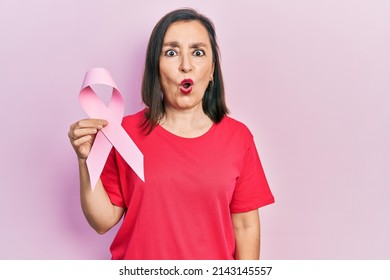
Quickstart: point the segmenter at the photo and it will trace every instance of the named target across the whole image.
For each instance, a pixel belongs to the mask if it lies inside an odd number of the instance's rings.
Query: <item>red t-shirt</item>
[[[274,198],[267,183],[251,133],[245,125],[227,116],[219,123],[214,125],[204,135],[194,138],[185,138],[177,136],[158,126],[147,136],[140,126],[144,119],[143,110],[137,114],[125,117],[122,124],[125,129],[144,155],[145,182],[142,182],[115,149],[112,150],[102,174],[101,179],[112,203],[126,209],[122,224],[111,246],[112,259],[234,259],[235,241],[231,218],[231,214],[250,211],[274,202]]]

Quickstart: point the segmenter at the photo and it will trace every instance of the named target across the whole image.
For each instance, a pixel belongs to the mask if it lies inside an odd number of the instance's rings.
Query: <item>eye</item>
[[[205,55],[205,52],[202,50],[195,50],[193,54],[194,56],[198,56],[199,57]]]
[[[177,55],[176,51],[175,51],[171,49],[169,51],[168,49],[165,53],[165,55],[171,57]]]

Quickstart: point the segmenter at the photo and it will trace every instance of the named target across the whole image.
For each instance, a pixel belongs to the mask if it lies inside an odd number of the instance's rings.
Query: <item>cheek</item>
[[[210,61],[204,62],[200,64],[199,65],[200,68],[203,75],[201,76],[209,78],[213,75],[214,69],[214,65],[211,60]]]
[[[206,67],[208,68],[204,69],[202,77],[202,82],[203,80],[206,85],[207,85],[212,77],[213,77],[213,67]]]
[[[167,73],[166,69],[163,68],[165,67],[160,67],[159,76],[160,74],[160,81],[161,87],[162,87],[166,86],[167,82]]]
[[[205,78],[202,82],[201,88],[202,86],[202,91],[205,92],[209,84],[209,81],[206,79]]]
[[[165,93],[173,92],[175,90],[176,84],[176,83],[172,76],[172,71],[168,69],[162,68],[160,66],[160,86],[161,90]]]
[[[163,64],[165,65],[160,65],[160,79],[162,83],[164,81],[166,83],[174,80],[174,78],[172,74],[173,73],[173,69],[171,65],[169,65]]]

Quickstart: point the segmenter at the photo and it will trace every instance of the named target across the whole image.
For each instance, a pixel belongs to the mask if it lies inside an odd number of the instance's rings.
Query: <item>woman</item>
[[[141,181],[116,151],[112,150],[95,191],[91,191],[86,161],[96,133],[108,123],[104,120],[88,119],[77,122],[70,127],[69,138],[78,156],[82,209],[90,225],[100,234],[105,233],[123,218],[122,224],[111,246],[112,259],[259,259],[260,231],[258,208],[275,201],[266,181],[251,133],[243,124],[227,116],[218,48],[213,24],[209,19],[191,9],[180,9],[167,14],[157,23],[151,35],[147,51],[142,91],[142,95],[146,108],[137,114],[125,117],[122,125],[144,155],[145,182]]]

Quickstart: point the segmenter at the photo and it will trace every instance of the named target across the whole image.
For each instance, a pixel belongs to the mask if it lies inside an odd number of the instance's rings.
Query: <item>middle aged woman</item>
[[[114,148],[111,152],[95,191],[91,191],[87,166],[85,162],[97,131],[107,125],[107,121],[92,119],[81,120],[72,125],[69,131],[70,140],[78,156],[82,207],[88,222],[98,233],[105,233],[124,217],[123,222],[111,246],[112,259],[259,259],[260,229],[258,208],[275,201],[267,183],[251,133],[245,125],[227,116],[218,47],[213,24],[208,18],[191,9],[179,9],[166,14],[154,28],[148,45],[143,82],[142,95],[146,108],[137,114],[125,117],[122,125],[144,155],[145,182],[140,180]]]

